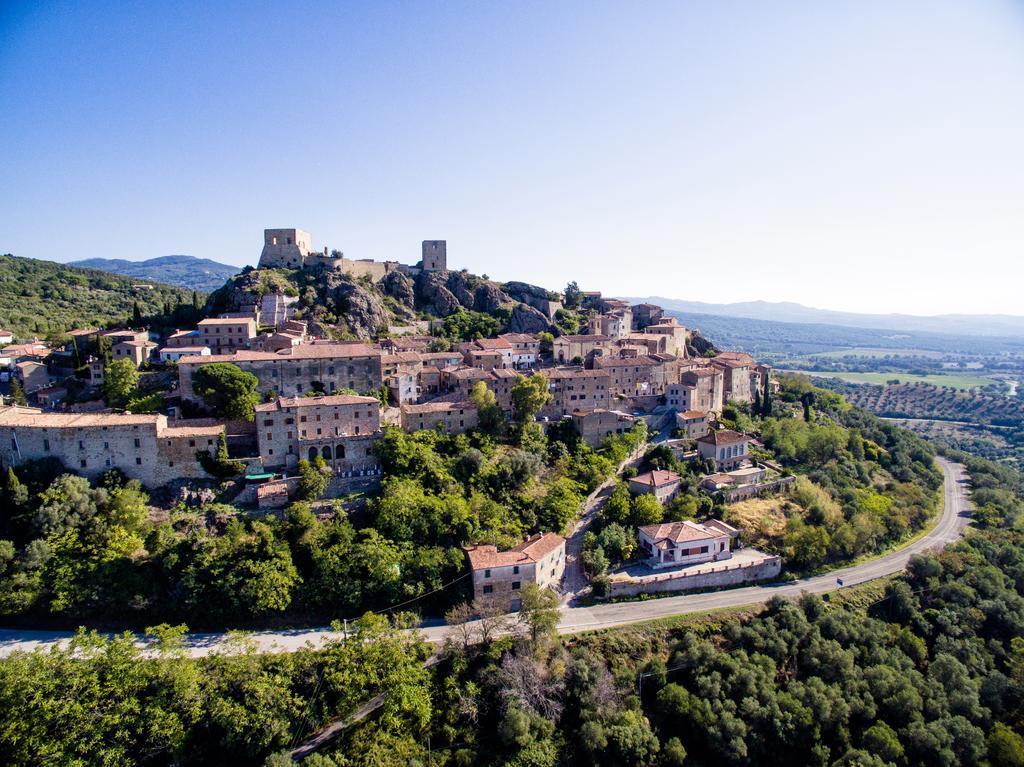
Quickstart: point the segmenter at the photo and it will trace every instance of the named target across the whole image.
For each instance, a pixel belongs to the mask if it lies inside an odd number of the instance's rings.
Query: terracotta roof
[[[497,337],[508,341],[512,344],[522,344],[539,343],[539,339],[533,335],[522,333],[505,333]]]
[[[46,428],[74,428],[112,426],[156,425],[162,416],[154,414],[87,413],[45,413],[39,409],[19,407],[0,408],[0,426]]]
[[[255,408],[255,412],[271,412],[286,408],[296,408],[318,406],[331,406],[373,404],[379,405],[379,400],[373,397],[354,395],[327,395],[316,397],[283,397],[272,402],[258,404]]]
[[[562,536],[552,533],[539,534],[532,536],[524,542],[513,549],[508,551],[498,551],[494,545],[488,544],[465,547],[470,564],[470,568],[475,571],[484,569],[534,563],[564,544],[565,540]]]
[[[174,347],[166,346],[159,349],[160,353],[168,352],[177,353],[184,355],[188,355],[192,354],[207,357],[212,355],[202,355],[203,350],[209,351],[209,347],[205,346],[192,346]]]
[[[599,370],[578,368],[557,368],[541,372],[550,380],[581,378],[610,378],[609,374],[603,370]]]
[[[406,351],[404,352],[398,352],[382,356],[382,364],[414,363],[418,363],[422,362],[422,357],[418,352]]]
[[[402,405],[400,410],[404,413],[417,414],[441,413],[459,409],[468,410],[476,410],[476,406],[471,402],[465,401],[446,401],[442,402],[432,401],[427,403]]]
[[[728,535],[720,531],[708,528],[703,525],[688,521],[643,526],[638,529],[654,541],[668,540],[675,543],[716,538],[728,538]]]
[[[560,535],[553,533],[539,533],[532,536],[523,543],[515,548],[522,552],[536,561],[538,561],[565,543],[565,539]]]
[[[512,349],[512,344],[507,340],[500,337],[499,338],[489,339],[479,339],[474,343],[482,350],[497,350]]]
[[[731,430],[723,430],[712,432],[697,439],[697,442],[717,446],[728,445],[748,441],[748,436]]]
[[[204,436],[210,437],[217,436],[225,430],[225,425],[221,423],[210,423],[208,419],[197,419],[193,422],[185,420],[173,422],[159,432],[159,437],[178,438]]]
[[[198,324],[199,326],[226,325],[232,324],[251,323],[255,323],[255,317],[224,318],[209,318],[201,320]]]
[[[686,420],[691,420],[705,418],[708,414],[702,411],[693,410],[690,410],[679,413],[679,416]]]
[[[655,470],[634,476],[629,482],[656,488],[672,484],[680,481],[680,475],[674,472],[667,470]]]
[[[92,335],[99,332],[99,330],[95,328],[86,328],[84,329],[76,329],[69,331],[68,335],[75,337]],[[0,334],[9,333],[11,331],[0,330]]]
[[[556,343],[560,341],[573,342],[579,343],[584,342],[604,342],[612,340],[609,336],[597,334],[585,334],[583,335],[567,335],[561,336],[555,339]]]
[[[638,356],[634,357],[607,357],[609,358],[598,357],[594,359],[594,366],[602,368],[638,366],[641,367],[654,367],[662,363],[662,361],[653,359],[649,356]]]

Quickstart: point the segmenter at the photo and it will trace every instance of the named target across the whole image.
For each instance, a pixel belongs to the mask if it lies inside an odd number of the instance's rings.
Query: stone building
[[[549,369],[541,372],[547,377],[552,400],[539,414],[549,418],[560,418],[579,410],[608,409],[610,402],[610,377],[606,371],[593,369],[589,370],[577,367]]]
[[[619,311],[592,316],[587,323],[590,334],[607,336],[612,339],[620,339],[631,331],[631,316],[629,311]]]
[[[127,477],[155,487],[180,478],[207,478],[195,454],[201,450],[215,451],[219,435],[224,432],[224,425],[208,420],[169,422],[165,415],[97,413],[46,413],[35,408],[11,407],[0,409],[0,465],[7,467],[17,466],[27,461],[51,457],[58,459],[70,470],[93,479],[111,468],[120,469]]]
[[[751,377],[752,373],[756,374],[756,363],[750,355],[738,352],[723,352],[712,359],[712,365],[722,371],[723,377],[724,402],[748,403],[752,402]]]
[[[648,325],[654,325],[661,321],[664,314],[663,308],[657,305],[649,303],[643,303],[631,306],[632,314],[632,326],[634,330],[643,331]]]
[[[467,401],[473,387],[477,381],[482,381],[495,395],[497,405],[507,416],[511,416],[512,408],[511,387],[520,374],[513,370],[497,368],[488,371],[477,368],[462,367],[443,369],[440,372],[441,389],[450,401]]]
[[[265,229],[264,234],[264,244],[257,268],[280,268],[295,269],[302,268],[308,255],[313,253],[311,234],[300,229]]]
[[[638,420],[629,414],[620,411],[601,409],[593,410],[578,410],[573,412],[571,416],[573,424],[581,439],[590,446],[595,448],[599,447],[608,436],[623,434],[631,430]]]
[[[335,473],[344,477],[374,475],[380,473],[380,464],[373,452],[373,446],[380,437],[380,404],[376,398],[350,395],[335,395],[318,397],[285,397],[255,406],[255,421],[260,458],[264,467],[284,471],[293,470],[300,459],[323,458]]]
[[[111,351],[113,359],[129,359],[137,370],[144,364],[148,362],[157,348],[157,344],[151,341],[132,340],[120,342],[112,346]]]
[[[401,426],[404,431],[411,432],[421,430],[440,430],[450,434],[461,433],[476,427],[478,423],[478,410],[472,402],[442,402],[438,401],[419,404],[406,404],[401,407]]]
[[[634,495],[652,494],[661,504],[671,500],[681,487],[681,477],[677,473],[667,470],[652,470],[631,478],[628,482],[629,489]]]
[[[543,588],[558,586],[564,573],[565,563],[565,539],[553,532],[533,535],[523,543],[509,551],[498,551],[496,546],[488,544],[466,547],[466,552],[473,578],[474,598],[482,603],[493,604],[507,610],[518,610],[521,606],[521,590],[526,583],[534,583]]]
[[[254,317],[240,318],[226,318],[220,317],[201,320],[198,324],[199,344],[189,344],[209,347],[214,354],[225,354],[237,350],[249,348],[252,341],[256,336],[256,323]]]
[[[199,401],[192,388],[193,375],[200,366],[213,363],[230,363],[258,377],[258,391],[262,394],[273,392],[283,396],[301,395],[312,391],[321,391],[329,394],[341,389],[349,389],[365,394],[374,394],[379,391],[383,383],[381,372],[381,352],[378,346],[358,343],[315,343],[301,345],[275,352],[239,351],[233,354],[185,357],[178,360],[179,393],[184,400]]]
[[[610,377],[609,388],[611,394],[619,394],[627,397],[644,396],[661,393],[663,389],[655,386],[656,377],[664,381],[664,376],[657,376],[654,369],[661,367],[663,363],[647,355],[637,357],[596,357],[593,361],[593,368],[607,373]]]
[[[682,358],[687,357],[687,349],[686,345],[689,337],[689,331],[673,317],[667,317],[654,324],[647,325],[644,329],[644,334],[662,336],[666,337],[666,345],[664,352]]]
[[[423,270],[428,272],[437,271],[447,271],[446,246],[446,240],[424,240],[422,243],[422,251],[421,266]]]
[[[565,335],[554,339],[552,350],[554,362],[565,364],[585,361],[593,352],[604,352],[611,348],[612,339],[608,336],[599,334],[589,334],[587,335]]]
[[[683,432],[686,439],[696,439],[705,435],[709,432],[709,415],[705,412],[694,410],[688,410],[676,413],[676,428]]]
[[[723,390],[724,377],[720,369],[709,367],[699,367],[681,372],[679,384],[670,384],[666,390],[666,403],[672,408],[680,412],[691,410],[720,414],[724,403]]]

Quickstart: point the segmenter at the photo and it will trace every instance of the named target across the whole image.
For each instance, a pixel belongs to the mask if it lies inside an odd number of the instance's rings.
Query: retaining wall
[[[773,556],[755,564],[724,564],[708,571],[689,574],[681,573],[667,573],[660,575],[646,577],[642,580],[633,580],[613,582],[609,585],[608,596],[613,597],[635,596],[647,593],[677,592],[734,585],[772,579],[778,576],[781,570],[781,557]]]

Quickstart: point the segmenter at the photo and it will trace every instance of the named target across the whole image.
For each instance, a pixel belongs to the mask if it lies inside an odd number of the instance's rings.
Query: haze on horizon
[[[315,245],[342,249],[349,257],[416,261],[420,239],[447,238],[450,264],[501,279],[521,279],[558,289],[574,278],[586,289],[721,303],[762,299],[859,312],[1022,314],[1019,289],[1024,275],[1024,4],[1007,0],[964,3],[911,1],[897,5],[885,2],[677,3],[623,4],[297,3],[282,7],[248,3],[112,4],[6,3],[0,10],[0,131],[6,195],[0,210],[0,252],[60,261],[99,257],[136,259],[183,253],[235,264],[256,263],[265,226],[311,230]]]

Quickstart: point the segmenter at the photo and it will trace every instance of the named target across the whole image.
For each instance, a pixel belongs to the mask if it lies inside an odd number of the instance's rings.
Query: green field
[[[925,383],[937,386],[948,386],[964,390],[988,385],[997,382],[996,379],[989,378],[982,376],[962,374],[943,374],[915,375],[897,372],[826,372],[804,371],[790,371],[812,376],[827,378],[837,378],[851,383],[870,384],[885,384],[889,381],[897,380],[901,383]]]
[[[913,349],[869,348],[849,348],[807,355],[811,357],[830,358],[842,358],[847,356],[873,358],[898,357],[917,357],[937,359],[947,356],[940,352],[931,350]]]

